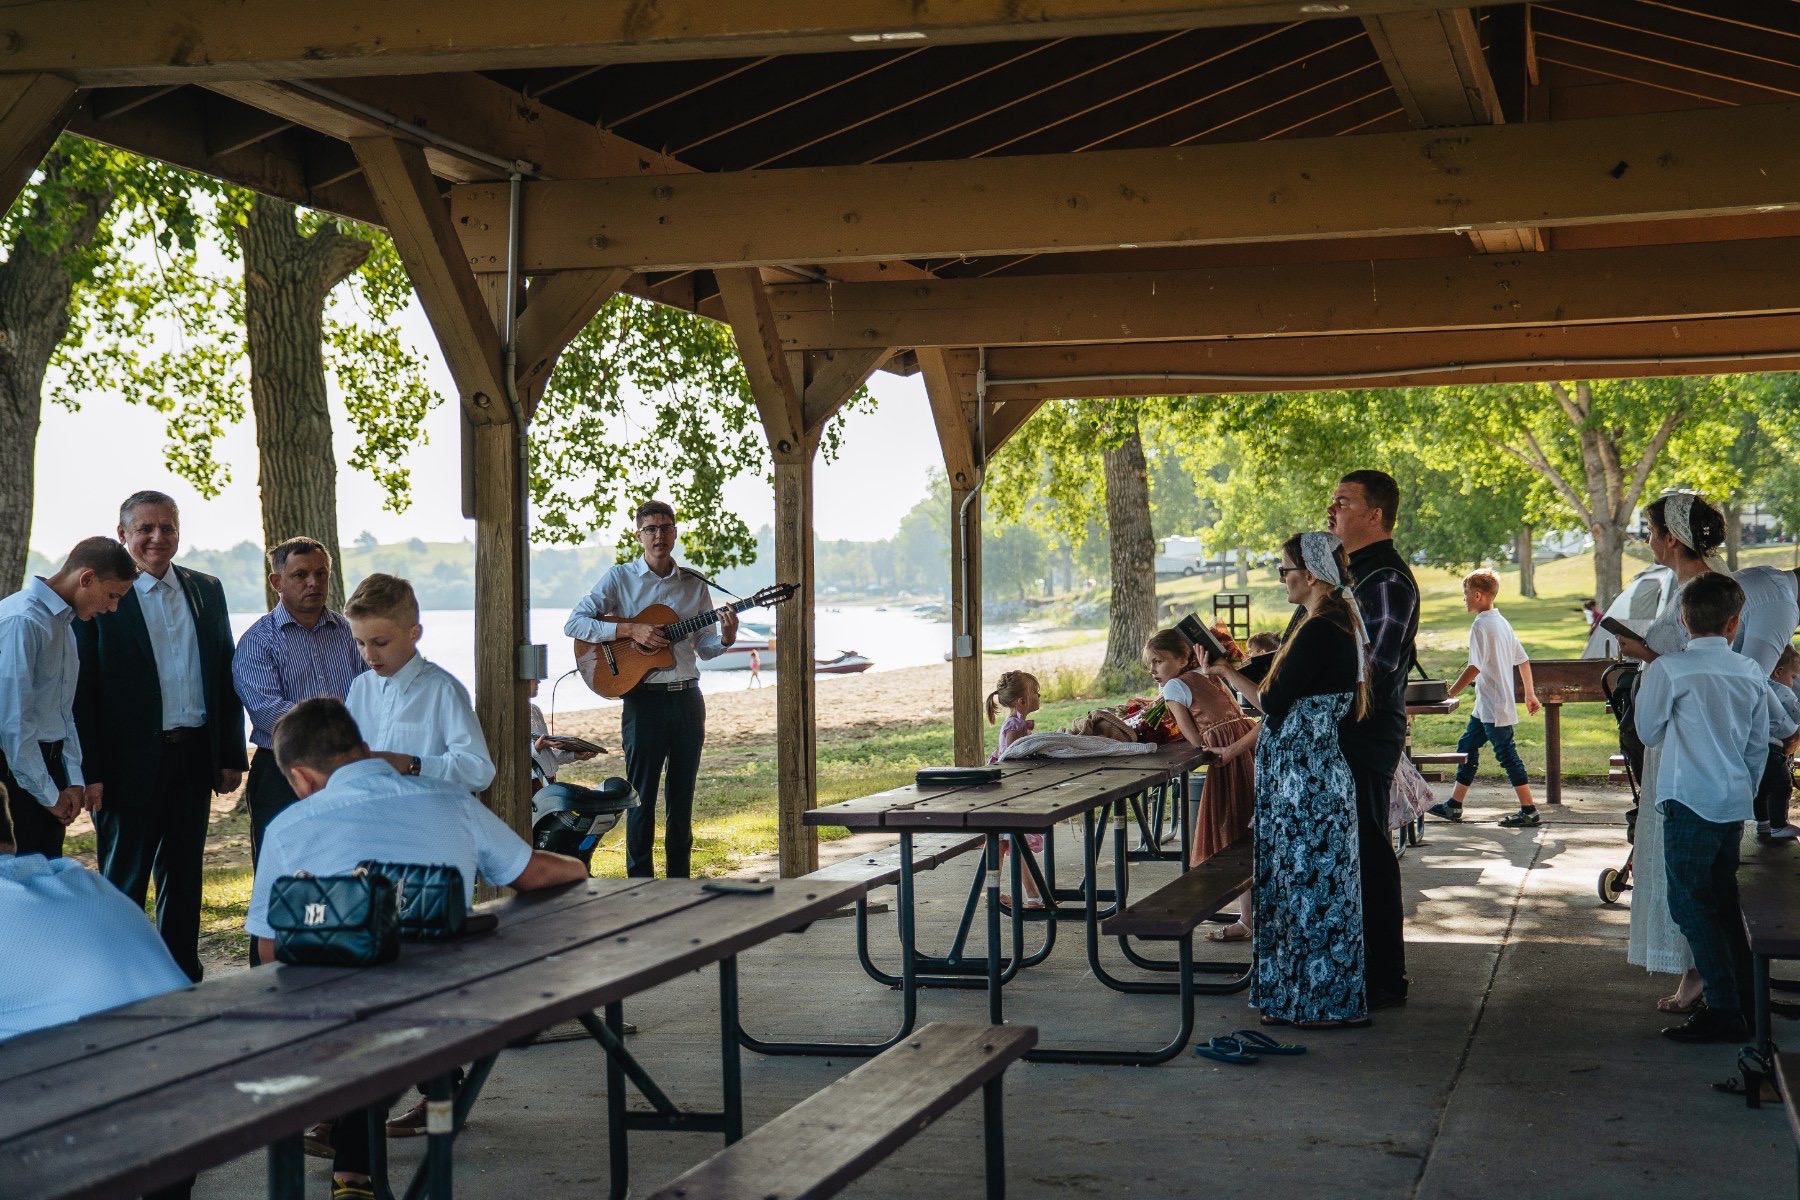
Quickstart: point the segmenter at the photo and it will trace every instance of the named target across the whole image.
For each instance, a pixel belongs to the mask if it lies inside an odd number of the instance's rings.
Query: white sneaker
[[[1785,824],[1779,827],[1772,828],[1767,835],[1772,840],[1791,840],[1800,837],[1800,828],[1790,824]]]

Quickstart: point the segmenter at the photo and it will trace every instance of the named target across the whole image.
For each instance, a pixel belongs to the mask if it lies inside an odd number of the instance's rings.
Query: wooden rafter
[[[515,338],[516,386],[529,419],[558,356],[568,343],[631,278],[631,273],[623,270],[599,271],[563,272],[535,281],[527,291],[526,305],[518,321]]]
[[[852,349],[821,357],[823,361],[816,365],[806,382],[802,399],[802,418],[808,430],[822,430],[825,424],[837,411],[895,352],[889,346],[871,349]]]
[[[1800,316],[1784,315],[1701,320],[1494,330],[1437,331],[1296,338],[1278,341],[1234,340],[1119,345],[995,348],[988,351],[989,397],[994,400],[1274,391],[1310,388],[1360,388],[1518,382],[1549,379],[1636,377],[1796,370],[1800,362]]]
[[[1010,276],[983,280],[780,285],[769,291],[782,346],[789,351],[868,345],[1012,345],[1177,340],[1200,337],[1284,337],[1444,328],[1478,328],[1673,319],[1800,311],[1800,237],[1429,259],[1376,260],[1116,274]]]
[[[469,419],[477,424],[506,424],[512,420],[504,387],[500,339],[467,259],[461,254],[451,220],[420,147],[391,138],[358,138],[351,142],[389,234],[413,282],[423,308],[435,331]]]
[[[442,70],[499,69],[848,50],[923,42],[935,45],[1256,24],[1294,19],[1292,0],[1194,0],[1179,6],[1160,0],[1051,0],[1023,9],[1011,0],[976,0],[938,10],[906,0],[746,0],[729,4],[690,2],[647,6],[627,0],[555,0],[512,6],[460,0],[404,9],[370,5],[366,0],[319,0],[303,9],[275,10],[234,0],[66,0],[54,5],[17,5],[5,11],[11,70],[56,72],[84,86],[137,85],[234,79],[307,78],[416,74]],[[1358,13],[1414,11],[1432,6],[1433,0],[1360,0]],[[1322,4],[1324,18],[1344,11]]]
[[[47,75],[0,76],[0,213],[8,209],[81,102],[79,91],[65,80]]]
[[[803,454],[809,459],[813,448],[802,408],[802,382],[796,379],[779,342],[775,321],[760,274],[752,268],[717,272],[716,279],[771,449],[778,458]]]
[[[1789,151],[1800,104],[1491,127],[1186,148],[714,175],[657,180],[595,179],[530,183],[523,262],[530,271],[617,266],[648,269],[852,261],[917,256],[1022,254],[1249,241],[1395,235],[1792,210],[1800,206],[1800,164]],[[505,227],[490,189],[453,188],[452,202],[470,255],[493,254]]]
[[[1413,126],[1423,129],[1503,124],[1506,119],[1499,89],[1490,70],[1472,11],[1461,7],[1428,12],[1369,16],[1363,23],[1385,71]],[[1536,227],[1522,226],[1512,228],[1471,230],[1468,236],[1480,252],[1493,254],[1545,249],[1543,235]]]

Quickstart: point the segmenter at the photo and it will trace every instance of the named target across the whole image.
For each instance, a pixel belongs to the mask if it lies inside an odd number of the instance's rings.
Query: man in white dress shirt
[[[713,659],[734,643],[738,628],[737,613],[727,606],[720,610],[719,626],[673,644],[674,667],[653,671],[623,698],[622,733],[628,778],[641,802],[627,817],[627,874],[633,877],[652,877],[656,805],[666,766],[667,825],[665,839],[666,874],[673,879],[690,876],[692,803],[705,732],[705,708],[698,684],[697,658]],[[565,625],[565,635],[593,643],[627,637],[649,651],[671,645],[656,626],[631,620],[653,604],[667,605],[682,621],[715,608],[705,577],[676,563],[673,556],[677,529],[673,507],[655,499],[642,505],[635,514],[642,558],[613,565],[574,610]]]
[[[72,625],[114,610],[138,571],[123,547],[109,538],[94,537],[79,542],[54,576],[31,578],[23,589],[0,602],[0,777],[20,853],[61,857],[64,829],[80,811],[98,804],[101,789],[87,787],[74,713],[79,671],[78,651]]]
[[[82,669],[75,707],[87,782],[103,791],[93,808],[101,873],[141,907],[154,878],[157,926],[177,963],[197,982],[202,976],[198,947],[204,851],[211,815],[211,795],[236,792],[247,764],[242,708],[231,677],[234,646],[226,597],[219,579],[173,563],[180,546],[179,511],[171,496],[143,490],[128,497],[120,507],[118,537],[141,572],[114,612],[76,629]]]

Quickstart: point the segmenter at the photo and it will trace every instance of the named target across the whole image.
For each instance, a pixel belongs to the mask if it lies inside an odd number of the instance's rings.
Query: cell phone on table
[[[775,885],[773,880],[724,879],[709,879],[701,885],[703,891],[727,894],[759,895],[772,893]]]
[[[1622,622],[1610,616],[1604,616],[1598,623],[1600,627],[1604,629],[1618,639],[1629,639],[1635,641],[1642,642],[1644,636]]]

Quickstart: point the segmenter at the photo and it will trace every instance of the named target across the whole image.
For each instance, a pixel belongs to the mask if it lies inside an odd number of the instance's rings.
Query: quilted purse
[[[400,939],[414,941],[436,941],[456,938],[464,932],[467,896],[461,871],[456,866],[407,863],[385,863],[368,860],[359,864],[359,868],[392,881],[396,891]]]
[[[318,877],[305,872],[278,878],[271,889],[268,920],[275,932],[276,954],[279,961],[291,965],[365,967],[393,961],[398,955],[398,914],[395,885],[387,878],[359,866],[351,875]]]

